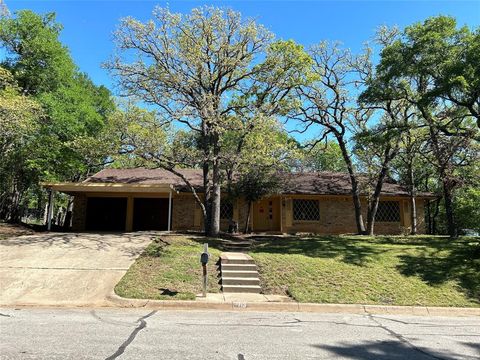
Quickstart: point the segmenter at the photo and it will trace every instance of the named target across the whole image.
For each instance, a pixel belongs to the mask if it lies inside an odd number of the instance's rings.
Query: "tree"
[[[298,87],[297,94],[301,98],[301,103],[296,111],[290,114],[290,119],[298,121],[307,129],[314,125],[319,125],[322,131],[320,137],[314,141],[313,146],[322,142],[330,136],[335,139],[339,147],[350,178],[357,230],[359,234],[365,233],[365,228],[360,197],[360,184],[350,148],[351,137],[359,123],[366,122],[371,114],[356,105],[356,97],[352,89],[356,88],[359,76],[354,76],[358,69],[354,66],[355,60],[349,51],[341,49],[338,44],[331,44],[324,42],[311,48],[309,53],[313,61],[310,70],[313,81],[307,85]]]
[[[384,182],[387,178],[392,160],[396,157],[399,151],[400,139],[400,133],[397,128],[398,120],[397,116],[408,118],[405,114],[394,113],[390,108],[390,116],[385,115],[379,124],[371,128],[366,128],[356,135],[355,152],[357,156],[361,159],[366,171],[367,178],[364,191],[368,195],[367,208],[367,221],[366,234],[370,235],[374,235],[374,230],[375,218],[377,211],[381,193]]]
[[[22,99],[36,103],[42,110],[42,121],[37,121],[35,129],[29,136],[28,146],[19,138],[14,140],[15,158],[11,157],[12,165],[7,169],[11,185],[1,185],[0,194],[4,198],[22,199],[4,205],[10,209],[2,213],[16,213],[15,221],[19,221],[21,216],[20,201],[25,204],[31,203],[28,196],[38,196],[37,205],[41,207],[42,197],[39,186],[39,181],[77,181],[100,169],[108,159],[109,152],[100,152],[107,146],[98,146],[97,138],[103,138],[103,144],[114,143],[112,139],[106,141],[109,114],[113,111],[114,105],[109,92],[105,87],[97,86],[84,74],[78,71],[66,47],[58,39],[62,26],[55,21],[55,14],[40,15],[28,10],[16,12],[15,17],[1,17],[0,22],[0,44],[5,55],[1,65],[11,73]],[[95,151],[89,151],[85,145],[95,145]],[[72,205],[71,198],[68,205]]]
[[[344,161],[340,147],[337,143],[330,141],[326,141],[324,142],[315,144],[312,148],[308,142],[303,147],[303,157],[301,163],[302,170],[311,171],[322,171],[347,172],[347,168]]]
[[[247,134],[254,129],[257,119],[285,113],[295,100],[292,95],[292,89],[304,80],[304,69],[309,59],[300,46],[291,41],[273,41],[273,35],[253,20],[243,20],[238,12],[210,7],[197,8],[187,15],[175,14],[166,9],[157,7],[153,12],[154,19],[145,23],[129,18],[123,19],[115,35],[118,53],[107,65],[117,78],[126,95],[133,96],[150,105],[155,105],[162,122],[169,125],[176,124],[196,133],[201,154],[201,166],[203,171],[204,199],[196,198],[204,214],[206,235],[215,235],[219,232],[221,176],[223,148],[222,143],[225,135],[232,131],[238,131]],[[181,176],[175,169],[178,164],[169,154],[156,151],[156,165]],[[183,177],[186,184],[194,192],[193,186]]]
[[[0,126],[1,130],[0,135],[0,171],[2,175],[0,179],[0,217],[9,221],[19,221],[22,189],[29,178],[28,161],[32,159],[32,153],[35,134],[38,129],[43,113],[40,104],[24,95],[10,72],[0,66]]]
[[[70,79],[76,70],[67,48],[62,45],[58,39],[62,26],[55,21],[55,13],[49,13],[41,16],[29,10],[17,11],[15,17],[6,17],[0,18],[0,41],[9,56],[1,64],[12,72],[20,87],[28,94],[38,94],[55,90],[66,80]]]
[[[470,149],[473,139],[478,138],[478,131],[473,128],[472,116],[478,104],[478,88],[473,88],[478,80],[475,76],[479,63],[468,63],[476,56],[469,53],[472,47],[469,39],[475,38],[467,28],[457,29],[454,18],[440,16],[428,19],[422,24],[418,23],[408,27],[381,50],[381,60],[376,69],[376,75],[370,84],[370,99],[383,102],[389,100],[405,100],[415,107],[424,126],[428,128],[429,136],[428,143],[434,157],[437,169],[442,185],[449,235],[455,237],[457,228],[454,214],[453,193],[459,182],[455,175],[455,168],[473,160]],[[463,77],[447,80],[452,73],[459,72],[458,66],[466,66],[467,74]],[[471,54],[465,57],[461,54]]]
[[[247,216],[244,228],[244,232],[247,233],[248,231],[250,220],[252,203],[253,203],[268,195],[274,194],[278,192],[280,187],[280,183],[278,175],[276,172],[264,167],[251,166],[248,171],[243,173],[235,184],[235,190],[236,196],[241,196],[247,201]]]

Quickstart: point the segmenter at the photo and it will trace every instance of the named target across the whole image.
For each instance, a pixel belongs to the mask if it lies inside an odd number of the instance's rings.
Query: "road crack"
[[[146,315],[139,318],[136,322],[140,322],[140,323],[132,332],[129,336],[120,346],[115,352],[115,353],[105,359],[106,360],[113,360],[117,358],[121,355],[123,354],[126,349],[133,341],[139,332],[146,327],[147,324],[145,319],[155,314],[157,312],[156,310],[151,312]]]
[[[387,332],[398,340],[405,345],[406,345],[416,351],[433,359],[438,360],[449,360],[446,358],[440,357],[432,354],[416,346],[407,339],[407,338],[400,334],[392,330],[378,321],[372,314],[368,314],[367,317],[372,321],[380,328]]]

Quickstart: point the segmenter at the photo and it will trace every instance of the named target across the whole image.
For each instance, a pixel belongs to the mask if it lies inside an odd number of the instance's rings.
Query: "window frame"
[[[220,208],[220,220],[232,220],[234,215],[234,202],[230,200],[222,201],[221,199]],[[231,211],[231,217],[222,217],[222,216],[224,212],[222,208],[222,206],[227,206],[227,203],[231,208],[231,210],[229,208],[229,215]]]
[[[318,199],[304,198],[293,198],[292,201],[292,222],[297,223],[315,223],[320,222],[321,218],[320,209],[320,200]],[[317,206],[318,216],[318,218],[314,219],[296,219],[295,216],[295,202],[296,202],[299,201],[315,202]]]
[[[398,223],[402,222],[400,201],[398,200],[380,200],[378,204],[377,211],[375,215],[375,222],[382,223]],[[395,204],[397,211],[398,209],[398,214],[394,214],[395,216],[395,220],[391,220],[381,219],[379,218],[380,210],[380,205],[385,206],[386,203]],[[389,209],[388,209],[389,212],[393,210]]]

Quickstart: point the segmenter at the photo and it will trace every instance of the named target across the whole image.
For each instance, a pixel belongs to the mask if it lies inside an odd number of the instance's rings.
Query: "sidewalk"
[[[124,307],[147,308],[162,310],[208,310],[241,311],[270,311],[334,313],[389,315],[439,316],[476,316],[480,317],[480,308],[435,307],[415,306],[397,306],[375,305],[347,304],[331,304],[299,303],[285,296],[277,295],[249,294],[240,294],[208,293],[206,299],[198,295],[196,300],[184,301],[186,300],[154,300],[132,299],[122,298],[112,292],[108,299],[114,306]]]

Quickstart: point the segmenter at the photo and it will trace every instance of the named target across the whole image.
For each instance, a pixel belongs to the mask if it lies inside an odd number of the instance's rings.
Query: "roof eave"
[[[115,193],[160,193],[174,191],[174,186],[171,184],[133,184],[111,183],[95,183],[83,182],[79,183],[67,182],[48,182],[39,184],[44,188],[70,194],[89,192],[88,193],[102,192]]]

